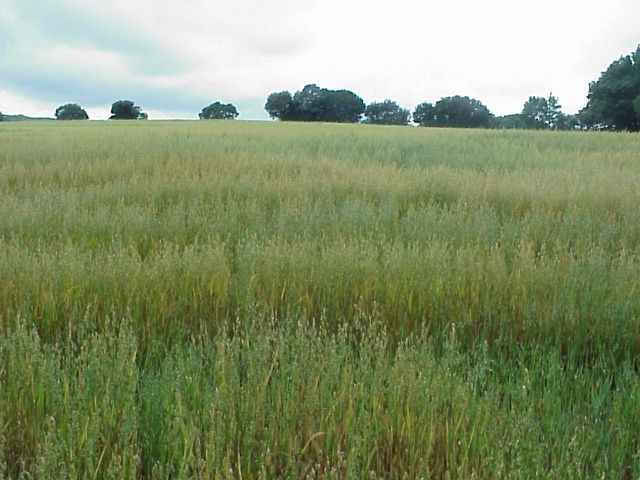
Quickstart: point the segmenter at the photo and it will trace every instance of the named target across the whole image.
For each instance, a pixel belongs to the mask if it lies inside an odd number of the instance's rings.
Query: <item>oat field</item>
[[[0,479],[303,479],[640,478],[640,134],[467,130],[315,124],[204,122],[68,122],[0,124]]]

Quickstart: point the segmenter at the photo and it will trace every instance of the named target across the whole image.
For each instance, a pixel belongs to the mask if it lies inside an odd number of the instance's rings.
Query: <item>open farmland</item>
[[[231,122],[70,123],[0,124],[0,478],[188,478],[636,478],[640,477],[640,135],[631,134],[569,133]]]

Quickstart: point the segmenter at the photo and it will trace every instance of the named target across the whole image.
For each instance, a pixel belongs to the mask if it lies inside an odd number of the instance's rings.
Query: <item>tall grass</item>
[[[639,474],[637,357],[640,352],[640,136],[627,134],[473,131],[350,126],[225,122],[73,123],[0,126],[0,477],[71,478],[636,478]]]
[[[640,475],[638,398],[640,383],[631,362],[624,362],[615,371],[601,358],[589,368],[534,347],[518,354],[508,366],[495,361],[484,346],[471,353],[460,349],[453,333],[443,347],[436,348],[422,335],[390,349],[383,328],[370,327],[330,334],[321,328],[311,332],[305,324],[253,324],[212,340],[197,339],[176,346],[158,361],[141,368],[137,356],[136,337],[127,322],[112,325],[112,334],[87,334],[75,355],[47,344],[21,323],[0,342],[3,387],[0,393],[4,474],[12,478],[26,471],[39,478],[531,478],[635,478]]]

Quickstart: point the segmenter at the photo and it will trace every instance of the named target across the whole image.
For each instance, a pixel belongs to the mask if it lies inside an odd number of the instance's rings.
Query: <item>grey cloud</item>
[[[165,111],[191,111],[200,108],[206,99],[183,88],[177,86],[157,87],[144,74],[157,74],[167,70],[173,74],[186,68],[185,62],[176,56],[166,55],[164,51],[150,39],[127,28],[125,22],[119,27],[109,19],[104,20],[86,11],[77,11],[62,2],[23,0],[9,1],[10,10],[0,17],[0,69],[3,73],[0,79],[0,87],[42,101],[59,103],[69,101],[79,102],[87,106],[109,105],[116,99],[131,98],[143,106]],[[95,59],[88,56],[81,62],[59,63],[46,56],[51,47],[60,45],[74,49],[85,47],[113,53],[129,67],[127,72],[110,72]]]
[[[89,69],[58,68],[54,65],[37,65],[26,62],[18,66],[14,64],[7,68],[0,58],[0,68],[4,73],[1,86],[24,96],[43,101],[59,104],[70,102],[77,102],[87,107],[108,107],[115,101],[121,99],[131,99],[146,109],[178,114],[195,118],[202,108],[212,102],[219,99],[214,95],[197,94],[178,86],[163,87],[150,85],[143,79],[139,79],[132,75],[123,77],[104,76]],[[221,100],[230,101],[236,105],[244,119],[268,119],[264,109],[265,98],[247,97],[249,98],[221,98]]]
[[[301,53],[313,44],[313,35],[300,19],[300,8],[286,2],[277,9],[259,2],[245,4],[244,9],[238,9],[235,3],[216,5],[196,0],[187,7],[169,6],[160,2],[142,2],[136,5],[140,13],[145,6],[150,12],[155,8],[154,15],[135,15],[135,7],[130,15],[119,16],[117,2],[100,8],[71,0],[5,0],[0,15],[0,88],[44,102],[77,101],[89,107],[108,105],[119,98],[131,98],[146,108],[166,112],[198,112],[203,106],[225,94],[227,99],[238,105],[242,118],[266,119],[263,98],[255,98],[255,88],[245,88],[245,93],[228,98],[239,76],[253,78],[272,57],[286,57]],[[201,89],[185,88],[189,81],[198,78]],[[164,36],[169,25],[174,29]],[[189,14],[178,16],[182,9]],[[152,30],[158,24],[158,33]]]
[[[243,43],[246,50],[262,56],[287,56],[299,54],[309,49],[313,44],[313,38],[300,32],[291,34],[252,34],[244,36]]]
[[[135,25],[131,18],[125,16],[99,15],[87,8],[81,8],[70,4],[64,0],[5,0],[8,4],[3,8],[8,8],[14,17],[13,21],[0,24],[0,28],[20,33],[16,44],[26,41],[34,43],[41,43],[41,48],[62,44],[77,47],[92,47],[99,50],[118,54],[133,70],[146,74],[173,73],[187,71],[193,66],[186,56],[177,51],[167,48]]]
[[[2,80],[3,86],[11,90],[35,99],[60,103],[69,101],[78,102],[86,106],[110,105],[115,100],[128,98],[135,101],[142,106],[158,110],[173,111],[195,111],[203,106],[207,99],[201,96],[190,93],[183,88],[151,86],[134,78],[107,78],[85,72],[36,66],[30,66],[24,65],[23,68],[7,70]]]
[[[179,26],[204,42],[213,53],[222,45],[230,47],[245,59],[260,57],[296,55],[309,50],[316,43],[317,35],[314,26],[317,0],[294,1],[286,0],[274,0],[267,2],[263,0],[239,0],[231,2],[212,3],[207,0],[193,0]]]

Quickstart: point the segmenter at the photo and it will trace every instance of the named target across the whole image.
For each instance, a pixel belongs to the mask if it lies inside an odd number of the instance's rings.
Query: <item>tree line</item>
[[[587,104],[577,115],[564,114],[558,98],[551,93],[548,97],[531,96],[524,104],[521,112],[503,116],[496,116],[479,100],[465,96],[451,96],[442,98],[435,103],[425,102],[417,106],[412,114],[391,99],[366,105],[360,97],[348,90],[332,90],[321,88],[314,84],[308,85],[293,95],[287,91],[271,93],[264,108],[272,118],[287,121],[360,122],[372,124],[397,125],[407,125],[412,121],[422,126],[439,127],[570,130],[580,129],[640,131],[640,44],[635,51],[612,62],[596,81],[590,83]]]
[[[367,105],[359,96],[348,90],[330,90],[311,83],[293,94],[287,91],[275,92],[269,95],[264,108],[271,118],[283,121],[361,123],[383,125],[408,125],[412,121],[420,126],[435,127],[523,129],[573,130],[582,129],[640,131],[640,44],[635,51],[612,62],[596,81],[590,83],[587,105],[576,115],[564,114],[558,98],[551,94],[547,97],[530,96],[524,104],[521,112],[503,116],[495,116],[480,100],[460,95],[445,97],[434,103],[426,102],[419,104],[412,113],[395,102],[389,99]],[[112,104],[110,120],[146,120],[149,116],[131,100],[120,100]],[[217,101],[202,109],[198,117],[203,120],[214,119],[233,120],[240,114],[234,105]],[[90,117],[78,103],[59,106],[54,115],[59,120],[86,120]],[[0,122],[4,118],[0,111]]]
[[[420,126],[439,127],[519,129],[574,130],[595,130],[640,131],[640,48],[639,44],[636,51],[613,62],[600,76],[598,80],[590,83],[587,104],[577,115],[564,114],[558,98],[551,93],[548,97],[531,96],[525,102],[520,113],[502,116],[496,116],[479,100],[465,96],[451,96],[442,98],[435,103],[425,102],[417,106],[412,114],[392,100],[373,103],[366,106],[360,97],[349,91],[324,89],[314,85],[308,85],[293,95],[286,91],[273,93],[268,97],[265,108],[272,118],[287,121],[361,122],[372,124],[397,125],[407,125],[412,121]]]

